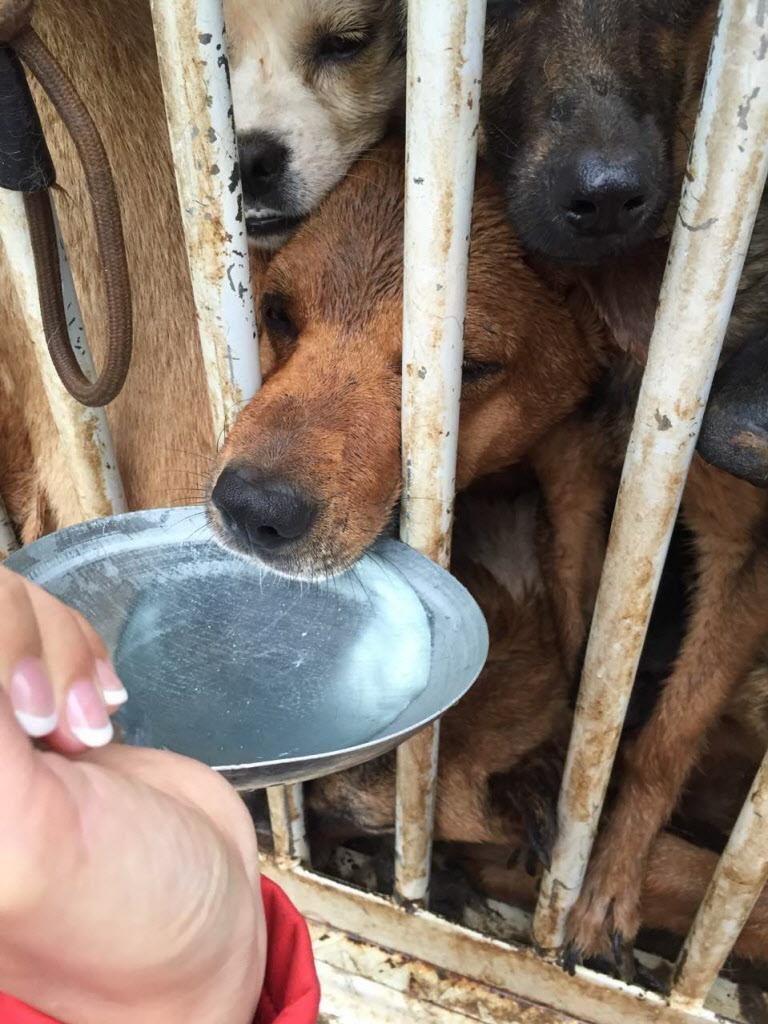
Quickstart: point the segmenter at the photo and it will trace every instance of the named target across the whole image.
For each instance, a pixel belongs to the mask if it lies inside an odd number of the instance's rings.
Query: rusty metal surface
[[[257,340],[249,271],[248,254],[232,109],[221,0],[152,0],[151,6],[191,278],[216,438],[222,439],[242,403],[252,397],[260,383]]]
[[[22,194],[0,190],[0,243],[7,259],[7,272],[11,275],[38,363],[45,392],[67,461],[79,507],[79,519],[86,520],[126,511],[125,498],[104,409],[90,409],[80,405],[65,390],[51,361],[42,325],[33,256]],[[85,373],[93,376],[93,368],[65,251],[60,241],[61,269],[64,301],[73,348]]]
[[[766,754],[754,781],[679,957],[671,998],[676,1005],[697,1007],[702,1004],[741,931],[768,878],[768,754]]]
[[[304,813],[302,784],[298,783],[284,786],[274,786],[267,790],[270,821],[275,856],[281,865],[308,864],[310,859],[309,846],[307,840]]]
[[[0,561],[4,560],[18,545],[17,539],[13,525],[9,517],[1,496],[0,497]]]
[[[403,480],[401,539],[446,567],[449,562],[455,479],[468,251],[477,139],[485,0],[459,0],[449,5],[440,0],[411,0],[408,7],[408,37],[402,414]],[[438,728],[434,726],[398,750],[396,892],[406,902],[422,902],[427,894],[437,762]]]
[[[469,1021],[481,1021],[485,1024],[571,1024],[577,1019],[547,1007],[522,1000],[459,974],[445,970],[425,961],[364,941],[341,930],[310,922],[310,933],[314,946],[323,996],[321,1009],[330,1019],[352,1024],[370,1024],[381,1021],[390,1024],[433,1022],[441,1024],[465,1024]]]
[[[264,873],[279,883],[308,920],[325,929],[341,929],[359,941],[390,950],[404,957],[427,961],[441,972],[447,971],[498,990],[504,997],[513,996],[512,1008],[530,1002],[592,1024],[616,1024],[620,1022],[670,1024],[714,1024],[724,1018],[710,1009],[672,1007],[662,997],[580,967],[572,977],[531,950],[490,939],[421,910],[408,911],[383,898],[354,890],[300,868],[284,869],[268,860],[262,865]],[[322,959],[322,946],[318,942],[315,953]],[[543,1015],[532,1020],[553,1020]],[[394,958],[395,970],[401,959]]]
[[[546,949],[561,944],[567,915],[577,898],[582,884],[654,598],[741,271],[768,166],[768,61],[762,59],[765,28],[763,5],[751,0],[725,0],[722,6],[654,330],[616,506],[606,559],[588,646],[559,806],[560,828],[550,872],[545,878],[535,923],[536,940]]]

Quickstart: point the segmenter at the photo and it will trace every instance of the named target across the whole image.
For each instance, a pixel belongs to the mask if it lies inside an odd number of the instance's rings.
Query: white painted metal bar
[[[545,949],[557,948],[563,940],[565,920],[580,892],[652,606],[739,279],[768,168],[768,61],[762,60],[765,8],[759,0],[723,0],[671,249],[618,498],[588,646],[559,805],[560,828],[550,871],[544,880],[534,927],[535,940]]]
[[[768,753],[762,762],[678,959],[671,997],[673,1005],[690,1008],[702,1006],[727,957],[741,932],[768,878]]]
[[[402,539],[446,567],[449,561],[455,482],[468,251],[476,154],[486,0],[409,0],[408,31],[402,421],[403,465]],[[396,894],[402,900],[410,902],[425,900],[428,887],[437,763],[438,727],[433,726],[399,748],[397,777]]]
[[[15,531],[12,523],[9,517],[1,496],[0,497],[0,562],[7,558],[10,553],[18,547],[18,543]]]
[[[303,791],[301,785],[271,787],[267,792],[271,830],[276,860],[282,865],[308,864],[310,859],[306,831],[303,802]]]
[[[34,260],[23,197],[20,193],[0,189],[0,241],[7,263],[7,273],[12,276],[21,309],[36,355],[46,396],[64,449],[67,453],[74,487],[80,506],[80,518],[85,520],[126,511],[125,498],[104,409],[93,409],[82,406],[69,395],[61,383],[50,358],[42,325]],[[73,347],[83,371],[91,377],[94,372],[65,250],[59,236],[60,261],[64,303]]]
[[[191,278],[216,437],[223,439],[242,403],[251,398],[260,385],[259,362],[247,244],[232,107],[221,0],[151,0],[152,13]]]

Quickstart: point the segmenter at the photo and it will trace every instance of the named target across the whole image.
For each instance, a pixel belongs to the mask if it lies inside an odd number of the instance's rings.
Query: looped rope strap
[[[4,123],[3,132],[13,134],[13,146],[3,146],[0,155],[0,186],[23,193],[30,229],[44,331],[51,358],[64,387],[81,404],[92,407],[106,405],[118,395],[123,386],[130,366],[132,343],[131,295],[120,212],[109,162],[94,122],[61,68],[29,23],[33,0],[0,0],[0,118]],[[92,205],[101,268],[104,280],[107,308],[107,345],[105,365],[94,382],[83,373],[70,341],[61,287],[58,241],[49,190],[55,183],[55,174],[34,104],[17,57],[21,59],[47,94],[73,140],[83,168]]]

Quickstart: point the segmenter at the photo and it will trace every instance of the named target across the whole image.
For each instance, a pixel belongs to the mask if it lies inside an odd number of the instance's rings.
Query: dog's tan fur
[[[576,948],[591,954],[605,948],[614,929],[631,941],[637,931],[641,874],[653,837],[674,810],[693,765],[703,753],[708,733],[727,705],[741,690],[761,653],[768,630],[768,547],[768,497],[766,493],[696,458],[693,463],[682,501],[681,519],[694,535],[698,578],[691,597],[689,627],[677,659],[649,723],[624,757],[620,790],[597,843],[583,894],[570,919],[570,936]],[[617,486],[642,370],[632,359],[617,357],[599,398],[588,414],[578,413],[534,453],[534,462],[547,496],[550,562],[547,577],[567,671],[575,673],[585,641],[606,540],[606,508]],[[663,266],[656,248],[648,254],[640,253],[588,282],[588,289],[610,327],[619,315],[619,333],[640,357],[651,328],[653,303]],[[762,204],[725,343],[726,355],[735,352],[768,318],[764,297],[768,270],[768,205]],[[753,673],[749,681],[752,695],[760,676]],[[755,699],[739,697],[740,706],[754,705]]]
[[[219,465],[235,464],[298,484],[320,507],[311,531],[269,564],[290,574],[308,576],[338,571],[354,562],[383,529],[400,494],[400,392],[403,200],[402,195],[402,146],[396,142],[379,148],[353,168],[352,177],[324,201],[322,217],[311,222],[273,260],[267,272],[261,313],[265,339],[273,344],[277,362],[258,397],[241,414],[224,447]],[[599,351],[605,337],[586,300],[555,293],[525,264],[499,204],[497,186],[481,170],[476,195],[465,336],[465,375],[458,473],[458,488],[515,460],[586,395],[599,372]],[[280,329],[280,316],[289,322],[290,330]]]

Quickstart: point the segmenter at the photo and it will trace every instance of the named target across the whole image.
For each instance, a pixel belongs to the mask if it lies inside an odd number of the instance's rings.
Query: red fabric
[[[268,949],[264,984],[254,1024],[316,1024],[319,1011],[320,992],[309,935],[305,922],[288,898],[277,885],[268,879],[262,878],[262,889],[268,933]],[[58,1024],[53,1019],[22,1004],[13,998],[0,994],[0,1024]]]

